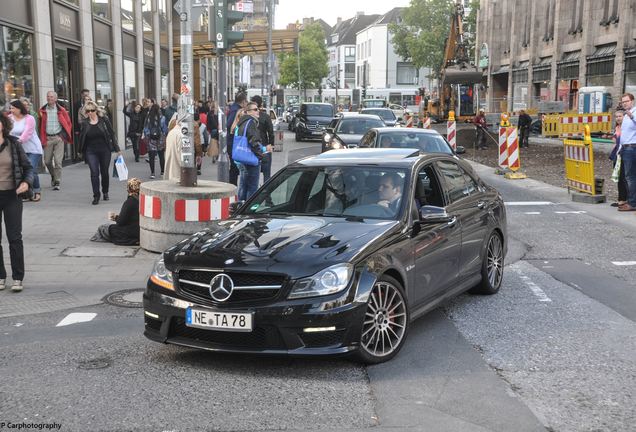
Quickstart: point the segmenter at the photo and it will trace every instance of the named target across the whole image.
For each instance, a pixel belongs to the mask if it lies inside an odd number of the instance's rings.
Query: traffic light
[[[220,50],[225,51],[229,50],[234,44],[243,40],[244,36],[243,32],[233,31],[231,29],[234,24],[243,20],[244,16],[243,12],[231,9],[232,5],[236,4],[238,0],[216,0],[214,8],[214,32],[214,39],[217,52]]]
[[[366,87],[363,87],[362,90],[362,98],[365,99],[366,97]]]

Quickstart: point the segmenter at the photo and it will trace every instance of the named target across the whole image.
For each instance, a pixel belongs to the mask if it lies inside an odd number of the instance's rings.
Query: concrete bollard
[[[154,252],[161,252],[192,234],[204,229],[209,225],[210,221],[224,219],[229,216],[229,205],[236,200],[237,187],[231,184],[213,181],[199,181],[196,187],[184,187],[173,181],[153,181],[142,183],[140,193],[140,245],[143,249]]]

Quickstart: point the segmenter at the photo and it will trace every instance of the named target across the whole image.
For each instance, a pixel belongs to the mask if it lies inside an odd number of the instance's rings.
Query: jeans
[[[152,150],[148,152],[149,154],[149,159],[148,161],[150,165],[151,174],[154,175],[155,173],[155,158],[158,154],[160,168],[161,170],[161,174],[162,176],[164,172],[165,162],[165,150],[161,150],[153,151]]]
[[[140,136],[136,134],[128,137],[131,139],[132,147],[136,163],[137,162],[139,162],[139,144]]]
[[[267,182],[271,176],[272,154],[273,153],[268,152],[267,154],[266,152],[261,162],[261,171],[263,174],[263,183]]]
[[[256,166],[245,166],[246,172],[245,177],[246,191],[246,195],[245,199],[249,199],[257,190],[259,186],[260,170],[260,164]]]
[[[41,154],[27,153],[26,154],[33,168],[34,175],[33,188],[33,193],[41,193],[41,188],[40,184],[38,170],[39,172],[39,167],[42,156]]]
[[[630,206],[636,208],[636,145],[630,145],[622,148],[621,156],[624,167],[625,178],[627,183],[627,201]]]
[[[479,127],[477,127],[476,132],[476,144],[478,148],[486,148],[486,138],[485,134],[486,132],[483,128]]]
[[[22,202],[17,196],[14,189],[6,191],[0,191],[0,221],[4,218],[5,226],[5,230],[9,245],[10,257],[12,272],[12,279],[22,281],[24,277],[24,254],[22,236],[22,210],[23,206]],[[0,242],[0,279],[6,279],[7,275],[4,263],[2,246]],[[1,225],[0,227],[0,239],[1,237]]]
[[[234,135],[228,135],[227,140],[227,150],[229,158],[229,182],[232,184],[237,185],[240,172],[237,165],[233,163],[232,155],[232,151],[233,139]]]
[[[519,146],[520,148],[525,147],[529,147],[529,135],[530,131],[529,127],[523,127],[519,129],[519,138],[520,138],[519,142]]]
[[[111,153],[109,149],[105,149],[93,150],[89,148],[86,153],[86,157],[90,170],[91,183],[94,197],[99,198],[100,196],[100,173],[101,175],[101,185],[103,194],[108,194],[109,190],[109,169],[111,158]]]
[[[230,163],[236,166],[239,173],[238,180],[238,201],[245,201],[247,198],[247,171],[245,165],[241,164],[236,164],[233,162]]]

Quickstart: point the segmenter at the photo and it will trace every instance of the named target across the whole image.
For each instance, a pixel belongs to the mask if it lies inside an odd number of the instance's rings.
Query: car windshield
[[[386,109],[366,109],[361,113],[367,114],[371,114],[380,116],[383,119],[393,121],[391,120],[396,120],[395,114],[390,110]]]
[[[380,134],[378,138],[376,146],[383,148],[409,148],[418,149],[423,152],[430,153],[438,153],[453,154],[452,150],[446,141],[440,135],[427,133],[419,133],[403,131],[391,131],[391,132]]]
[[[342,119],[336,131],[337,133],[347,135],[362,135],[366,133],[369,129],[376,127],[381,127],[385,126],[384,122],[378,118],[351,118],[349,119]]]
[[[240,213],[246,215],[271,214],[339,217],[358,219],[362,218],[396,220],[403,202],[402,197],[405,185],[406,171],[402,169],[364,166],[340,166],[336,167],[287,167],[268,183],[249,201],[248,207]]]
[[[366,107],[385,107],[386,105],[386,101],[382,99],[376,99],[374,100],[366,100],[363,102],[363,106]]]
[[[306,115],[309,116],[332,117],[333,117],[333,107],[326,105],[307,105],[306,111]]]

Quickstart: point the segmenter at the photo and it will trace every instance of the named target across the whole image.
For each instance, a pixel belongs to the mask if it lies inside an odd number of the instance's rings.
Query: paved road
[[[509,181],[492,175],[487,167],[476,167],[486,179],[502,191],[508,208],[510,247],[502,292],[490,297],[464,295],[414,323],[403,351],[390,363],[366,368],[343,359],[304,359],[215,354],[152,343],[139,334],[143,325],[140,309],[116,307],[104,303],[60,305],[46,313],[32,314],[27,308],[0,319],[0,422],[58,422],[64,431],[126,431],[273,430],[360,431],[370,430],[411,431],[630,431],[636,423],[633,399],[636,386],[635,266],[626,264],[633,260],[636,216],[618,214],[607,207],[571,203],[564,191],[531,180]],[[84,266],[83,273],[68,280],[97,271],[111,259],[123,261],[126,271],[139,273],[137,287],[141,287],[145,278],[140,267],[153,260],[136,252],[133,258],[109,258],[53,257],[65,265]],[[283,153],[274,154],[275,166],[318,152],[318,142],[295,143],[288,139]],[[96,297],[114,291],[110,282],[75,281]],[[59,236],[66,248],[83,246],[89,223],[78,223],[78,244]],[[85,314],[86,322],[56,326],[76,313]],[[42,283],[31,288],[43,296],[55,294]],[[83,218],[93,218],[93,208],[72,204],[81,209]],[[19,298],[2,293],[0,306]],[[214,167],[207,167],[203,174],[214,178]]]

